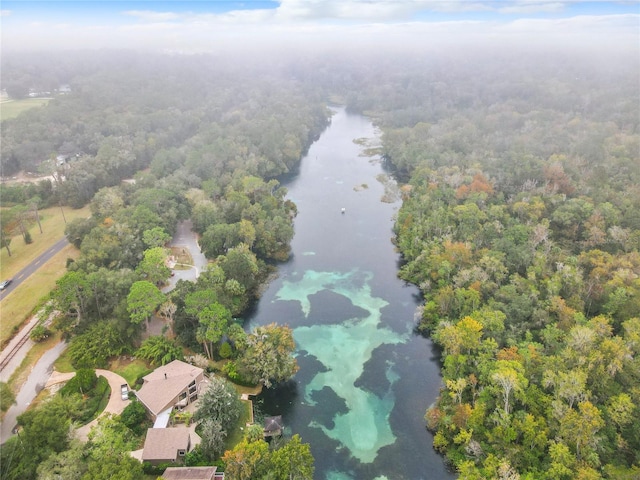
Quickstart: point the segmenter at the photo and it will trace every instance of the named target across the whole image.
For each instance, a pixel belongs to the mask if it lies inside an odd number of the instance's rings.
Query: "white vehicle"
[[[128,400],[129,398],[128,394],[129,390],[129,389],[127,384],[122,384],[121,387],[121,396],[122,400]]]

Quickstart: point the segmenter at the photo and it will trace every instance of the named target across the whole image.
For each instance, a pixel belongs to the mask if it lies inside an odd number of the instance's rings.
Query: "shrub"
[[[219,354],[221,358],[225,359],[229,358],[232,354],[232,348],[228,342],[224,342],[220,347],[219,350]]]
[[[75,393],[80,393],[84,395],[90,395],[92,391],[96,386],[98,379],[94,370],[92,369],[79,369],[74,377],[70,379],[60,391],[63,396],[69,395]]]
[[[4,412],[9,409],[10,406],[15,403],[15,397],[8,384],[4,382],[0,382],[0,411]]]
[[[140,401],[131,401],[120,415],[120,418],[123,424],[124,424],[137,435],[140,436],[146,432],[147,427],[150,422],[145,408]]]
[[[37,343],[45,340],[51,335],[51,331],[41,324],[39,324],[32,329],[29,336],[31,340]]]

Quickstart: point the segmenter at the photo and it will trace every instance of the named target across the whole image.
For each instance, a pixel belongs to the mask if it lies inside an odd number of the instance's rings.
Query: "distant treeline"
[[[327,101],[344,102],[350,110],[370,115],[382,131],[382,153],[405,181],[403,205],[397,216],[395,242],[404,259],[398,275],[420,287],[425,299],[418,327],[442,348],[443,388],[437,403],[426,412],[425,423],[435,433],[434,446],[465,479],[502,478],[543,479],[630,479],[640,476],[640,121],[639,56],[618,51],[492,51],[470,48],[463,52],[436,51],[389,56],[377,52],[341,53],[251,64],[209,56],[160,56],[105,52],[37,64],[38,56],[3,60],[3,82],[30,82],[47,70],[70,87],[70,93],[2,124],[2,175],[22,170],[55,173],[52,184],[9,191],[12,202],[36,197],[79,207],[91,201],[94,218],[69,225],[68,236],[83,252],[53,293],[57,308],[67,315],[58,327],[84,341],[102,337],[104,358],[133,348],[142,326],[132,300],[145,278],[150,278],[154,246],[172,233],[178,219],[192,217],[206,254],[217,263],[195,283],[181,282],[160,309],[172,320],[178,342],[211,356],[223,353],[234,358],[228,375],[240,380],[251,376],[251,363],[236,346],[244,341],[236,323],[229,319],[243,313],[268,271],[268,261],[287,258],[295,208],[273,177],[290,170],[328,121]]]

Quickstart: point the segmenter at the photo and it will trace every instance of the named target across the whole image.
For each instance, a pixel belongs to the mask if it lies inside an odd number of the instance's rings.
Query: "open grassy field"
[[[0,325],[0,345],[4,345],[20,325],[27,319],[40,302],[50,291],[55,285],[56,280],[65,273],[67,258],[76,258],[79,252],[73,246],[68,246],[43,265],[40,269],[24,281],[20,286],[4,297],[0,303],[2,318]],[[64,236],[65,223],[59,207],[40,210],[40,215],[43,233],[39,232],[37,225],[31,225],[30,230],[33,242],[27,246],[20,236],[14,237],[10,245],[12,256],[8,257],[8,252],[4,248],[0,253],[0,279],[11,278],[26,266],[47,250]],[[68,222],[76,218],[87,218],[90,214],[89,207],[76,210],[65,208],[64,216]]]
[[[33,311],[55,286],[55,281],[65,273],[67,258],[77,258],[79,252],[74,246],[68,245],[51,259],[42,265],[40,269],[24,281],[20,286],[4,297],[0,303],[0,309],[2,317],[0,324],[0,345],[4,345],[11,337],[15,328],[19,328],[30,316]]]
[[[64,237],[65,222],[59,206],[41,210],[39,212],[43,231],[42,235],[39,231],[37,224],[31,225],[29,229],[33,240],[32,244],[26,245],[20,235],[13,237],[9,247],[13,256],[9,257],[5,247],[0,253],[0,279],[12,278],[17,273],[42,254],[58,241]],[[91,214],[88,206],[77,210],[64,207],[64,217],[68,223],[77,218],[88,218]]]
[[[0,103],[0,121],[16,117],[21,113],[27,110],[47,104],[51,99],[47,98],[27,98],[29,99],[11,100],[4,101]]]

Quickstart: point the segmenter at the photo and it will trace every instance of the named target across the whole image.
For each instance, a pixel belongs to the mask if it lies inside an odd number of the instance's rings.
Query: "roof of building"
[[[212,480],[216,474],[217,467],[213,466],[204,466],[202,467],[168,467],[162,475],[162,478],[166,480]]]
[[[265,417],[264,422],[265,426],[264,427],[264,431],[268,433],[279,432],[283,429],[283,425],[282,416],[272,416],[270,417]]]
[[[170,407],[163,411],[158,414],[155,420],[154,424],[152,428],[166,428],[169,423],[171,417],[171,413],[174,407]]]
[[[188,385],[204,372],[203,369],[178,360],[174,360],[168,364],[158,368],[143,378],[144,384],[137,393],[138,398],[152,414],[157,415],[164,410],[172,406],[170,402],[183,391],[188,387]]]
[[[188,428],[184,427],[177,427],[173,428],[152,428],[148,429],[142,454],[142,460],[166,460],[176,458],[177,450],[188,450],[190,438]]]

